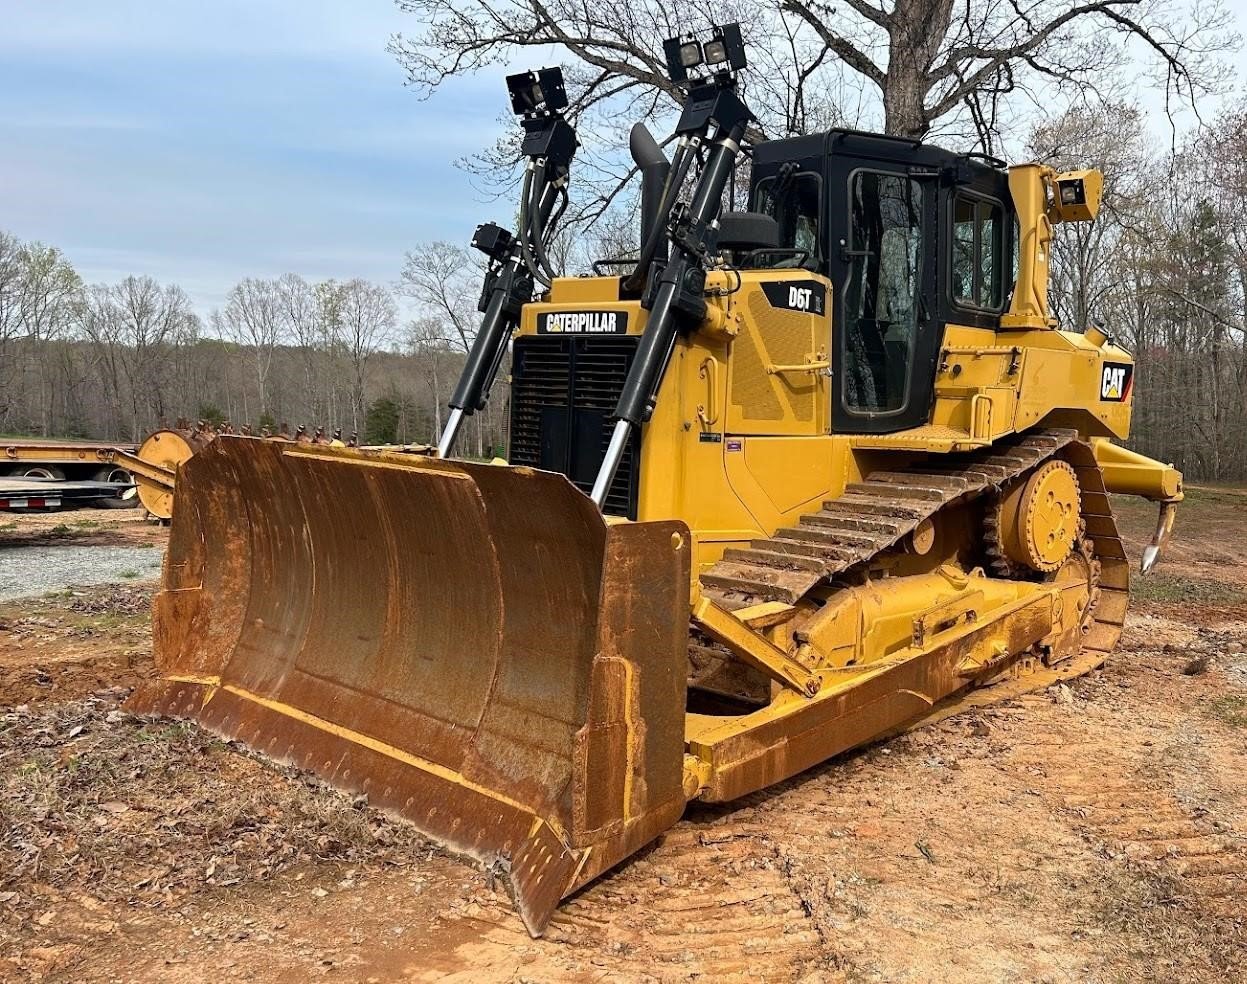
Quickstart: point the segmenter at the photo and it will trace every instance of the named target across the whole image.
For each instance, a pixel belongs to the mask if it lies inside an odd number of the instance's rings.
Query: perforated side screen
[[[804,373],[767,373],[767,366],[789,366],[805,364],[811,360],[817,348],[814,338],[815,324],[824,324],[823,318],[802,312],[774,307],[760,289],[750,294],[746,307],[747,327],[733,342],[731,378],[731,401],[744,421],[778,421],[787,417],[806,424],[815,419],[817,388],[811,375]]]

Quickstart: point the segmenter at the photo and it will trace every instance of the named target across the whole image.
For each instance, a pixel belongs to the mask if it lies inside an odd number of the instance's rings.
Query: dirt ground
[[[167,539],[167,527],[146,519],[142,509],[119,510],[80,509],[39,513],[0,513],[0,547],[69,545],[78,546],[130,546],[163,545]]]
[[[272,767],[189,727],[131,717],[117,708],[133,682],[151,672],[146,620],[152,584],[119,584],[0,604],[0,980],[105,981],[544,981],[1247,981],[1247,495],[1204,490],[1182,507],[1176,539],[1156,574],[1139,581],[1121,651],[1105,669],[1077,682],[945,720],[829,763],[727,808],[695,808],[653,847],[592,884],[563,906],[544,940],[532,941],[484,873],[435,849],[408,828],[314,782]],[[85,537],[163,537],[128,517],[94,516]],[[1154,522],[1151,507],[1123,501],[1121,521],[1136,557]],[[50,518],[24,517],[0,532],[0,577],[5,546],[52,535]]]

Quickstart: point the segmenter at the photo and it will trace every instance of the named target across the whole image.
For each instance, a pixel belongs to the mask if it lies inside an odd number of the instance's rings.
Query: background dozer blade
[[[135,692],[132,708],[187,718],[397,812],[446,846],[489,863],[504,876],[530,933],[541,933],[560,898],[647,842],[678,818],[683,809],[683,736],[690,555],[689,529],[679,522],[607,525],[589,499],[558,474],[223,436],[187,463],[179,477],[169,551],[154,609],[154,651],[163,678]]]

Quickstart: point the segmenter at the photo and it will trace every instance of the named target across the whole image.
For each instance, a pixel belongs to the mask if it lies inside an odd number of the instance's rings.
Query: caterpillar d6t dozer
[[[557,68],[509,79],[528,160],[516,232],[485,224],[473,241],[489,258],[479,329],[435,457],[220,436],[183,465],[153,636],[162,678],[134,695],[132,707],[191,719],[401,815],[450,848],[487,863],[508,887],[530,932],[541,933],[561,899],[656,837],[694,801],[729,801],[931,714],[1072,677],[1099,665],[1116,645],[1127,606],[1128,569],[1108,493],[1132,493],[1161,503],[1149,567],[1171,526],[1182,483],[1176,470],[1121,448],[1131,417],[1133,360],[1100,329],[1061,331],[1049,315],[1047,261],[1055,223],[1095,218],[1100,174],[1003,163],[883,136],[845,131],[751,143],[747,211],[724,206],[752,118],[735,84],[745,60],[738,30],[729,24],[703,40],[676,38],[666,45],[672,80],[688,89],[670,161],[641,125],[631,137],[642,186],[641,250],[628,261],[599,260],[594,276],[556,277],[546,256],[577,145]],[[508,348],[511,353],[509,464],[452,460],[458,428],[482,407]]]

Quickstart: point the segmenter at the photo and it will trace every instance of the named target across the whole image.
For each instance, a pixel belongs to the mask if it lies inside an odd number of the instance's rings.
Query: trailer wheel
[[[139,503],[136,489],[131,489],[122,495],[112,497],[89,500],[88,505],[94,508],[109,509],[122,509],[135,508]],[[125,469],[116,465],[111,465],[100,469],[92,475],[94,481],[131,484],[134,480],[130,473]]]
[[[16,473],[22,477],[53,480],[58,481],[64,481],[66,477],[64,472],[59,468],[49,465],[32,465],[23,469],[20,467]]]

